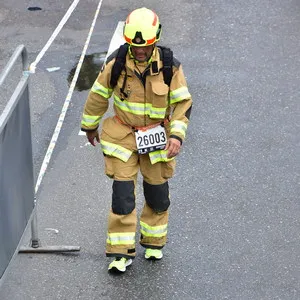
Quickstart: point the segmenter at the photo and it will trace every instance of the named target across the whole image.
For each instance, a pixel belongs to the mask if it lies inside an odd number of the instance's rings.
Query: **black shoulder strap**
[[[166,83],[169,87],[171,82],[173,74],[173,68],[172,70],[173,64],[173,51],[169,48],[161,46],[157,46],[162,50],[161,53],[162,53],[163,69],[164,82]]]
[[[117,53],[115,58],[115,62],[112,68],[110,82],[111,88],[114,88],[116,85],[119,77],[121,73],[125,66],[126,60],[126,53],[127,55],[129,45],[126,42],[125,44],[120,46]],[[172,79],[173,73],[173,51],[169,48],[161,46],[157,46],[161,49],[160,53],[162,54],[163,68],[163,75],[165,84],[170,85]]]
[[[110,82],[111,88],[114,88],[116,85],[119,77],[121,73],[125,66],[126,58],[126,53],[127,55],[129,45],[126,43],[122,45],[121,45],[118,50],[113,67],[112,66],[111,77]]]

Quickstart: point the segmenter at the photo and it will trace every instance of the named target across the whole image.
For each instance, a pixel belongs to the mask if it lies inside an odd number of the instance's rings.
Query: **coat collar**
[[[149,64],[150,68],[150,74],[153,75],[157,75],[162,67],[162,62],[160,58],[160,53],[158,49],[159,48],[155,46],[152,55],[148,61],[146,62],[139,62],[135,60],[131,52],[130,47],[129,48],[126,58],[126,63],[127,67],[133,71],[136,69],[136,66],[143,68],[146,68]]]

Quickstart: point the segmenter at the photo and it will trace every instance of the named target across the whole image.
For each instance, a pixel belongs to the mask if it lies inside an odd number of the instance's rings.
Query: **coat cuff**
[[[174,138],[180,141],[180,142],[182,146],[183,141],[179,136],[172,134],[168,137],[170,138]]]
[[[96,128],[92,129],[82,128],[81,126],[81,131],[85,132],[89,132],[96,131],[98,129],[98,125]]]

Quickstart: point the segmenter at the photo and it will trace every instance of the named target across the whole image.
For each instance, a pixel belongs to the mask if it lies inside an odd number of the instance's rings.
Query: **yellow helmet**
[[[161,24],[159,23],[159,19],[157,15],[151,10],[144,7],[135,10],[130,13],[127,18],[124,25],[124,30],[123,32],[125,41],[131,45],[136,46],[145,46],[152,45],[160,39],[161,31]]]

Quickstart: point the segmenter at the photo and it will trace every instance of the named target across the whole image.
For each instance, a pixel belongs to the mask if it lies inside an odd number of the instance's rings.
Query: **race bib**
[[[138,154],[144,154],[158,150],[161,150],[165,148],[167,140],[165,129],[162,125],[159,125],[155,127],[145,131],[139,130],[135,132],[135,137],[137,146]]]

